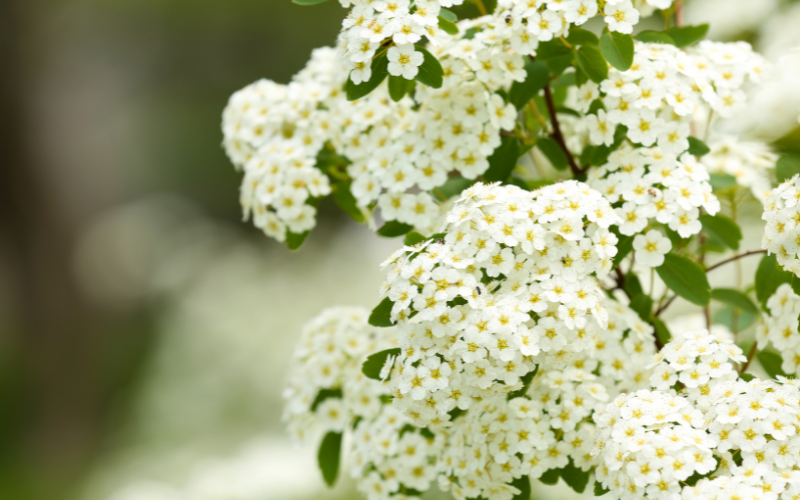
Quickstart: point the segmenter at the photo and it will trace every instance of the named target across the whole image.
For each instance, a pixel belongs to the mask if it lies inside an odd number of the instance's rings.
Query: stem
[[[674,4],[675,20],[675,24],[677,28],[683,25],[683,9],[682,0],[676,0]]]
[[[757,350],[757,342],[754,341],[753,345],[750,350],[747,356],[747,360],[746,361],[739,370],[740,374],[745,372],[749,366],[752,360],[755,356],[755,354]]]
[[[722,261],[706,269],[706,273],[707,273],[719,267],[747,256],[766,253],[768,250],[757,250],[745,252],[746,253],[736,255],[728,259]]]
[[[484,16],[488,15],[488,13],[486,8],[482,0],[473,0],[473,1],[477,7],[482,16]]]
[[[663,305],[658,308],[654,315],[659,316],[674,300],[677,296],[678,295],[672,295]]]
[[[553,127],[552,137],[559,145],[566,154],[570,168],[574,176],[577,177],[583,174],[584,172],[577,164],[573,156],[569,150],[564,139],[557,117],[557,114],[551,91],[549,85],[544,86],[544,94]]]

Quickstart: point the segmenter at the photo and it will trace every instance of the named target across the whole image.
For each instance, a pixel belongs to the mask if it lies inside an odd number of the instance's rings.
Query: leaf
[[[422,53],[424,57],[423,63],[419,67],[419,71],[416,77],[416,80],[423,84],[436,89],[440,88],[442,86],[443,82],[444,71],[439,61],[427,50],[420,46],[415,46],[415,50]]]
[[[520,490],[520,493],[514,496],[511,500],[530,500],[531,496],[531,487],[530,478],[524,475],[519,478],[514,479],[510,484],[512,486]]]
[[[628,272],[624,277],[624,283],[623,288],[629,297],[633,297],[644,293],[644,291],[640,281],[637,275],[632,272]]]
[[[583,45],[597,45],[599,41],[598,37],[593,33],[587,30],[582,29],[574,27],[570,30],[566,39],[570,44],[574,46]]]
[[[556,485],[560,476],[559,469],[550,469],[544,473],[539,479],[543,483],[547,485]]]
[[[718,191],[729,187],[737,185],[737,181],[735,177],[729,174],[725,174],[712,173],[710,176],[710,183],[714,191]]]
[[[740,228],[736,222],[726,216],[719,214],[712,216],[708,214],[704,214],[699,217],[703,230],[717,238],[730,248],[738,251],[740,242],[742,238],[742,233]]]
[[[400,76],[389,75],[388,80],[388,89],[391,99],[395,102],[399,101],[407,94],[411,92],[414,86],[415,82],[414,80],[408,80]]]
[[[438,191],[448,199],[461,194],[465,190],[475,182],[475,181],[460,177],[454,177],[448,179],[443,185],[438,187]]]
[[[561,477],[575,492],[580,493],[584,492],[589,481],[590,473],[589,471],[584,471],[574,465],[572,458],[570,458],[568,464],[560,470]]]
[[[599,481],[595,481],[594,488],[594,496],[601,496],[606,494],[610,492],[610,490],[604,487]]]
[[[328,432],[322,440],[318,453],[318,464],[324,480],[328,487],[332,487],[335,483],[338,475],[340,461],[342,434],[338,432]]]
[[[519,144],[517,139],[513,136],[503,137],[501,143],[488,159],[489,167],[483,174],[484,180],[488,182],[506,181],[509,177],[516,164],[519,157]]]
[[[560,170],[566,169],[568,165],[568,159],[564,151],[554,139],[547,137],[542,137],[537,141],[536,146],[549,161],[555,169]]]
[[[704,270],[695,262],[687,258],[668,253],[663,264],[655,269],[659,276],[668,288],[691,303],[701,306],[707,306],[710,301],[710,287]]]
[[[792,178],[795,175],[800,173],[800,155],[788,153],[779,157],[775,166],[775,172],[778,183],[782,183],[787,180]]]
[[[697,43],[705,37],[709,29],[709,25],[707,24],[698,25],[675,27],[668,29],[665,33],[669,35],[674,40],[674,44],[678,47],[683,48]]]
[[[570,51],[570,53],[560,56],[545,60],[545,62],[551,75],[556,76],[561,75],[566,69],[572,65],[573,61],[573,55]]]
[[[634,37],[635,40],[643,42],[656,43],[662,43],[675,45],[675,41],[667,33],[654,31],[650,30],[646,30],[641,32]]]
[[[336,183],[333,188],[333,194],[332,196],[336,203],[355,221],[361,223],[365,222],[365,217],[361,210],[358,208],[356,200],[350,190],[350,182]]]
[[[407,233],[404,241],[404,245],[409,246],[413,246],[423,241],[426,241],[428,238],[417,232],[412,231]]]
[[[439,17],[443,18],[449,22],[454,23],[458,22],[458,18],[456,14],[448,9],[442,8],[439,13]]]
[[[337,398],[342,399],[343,394],[341,389],[321,389],[317,394],[311,406],[311,410],[313,413],[324,400],[331,398]]]
[[[612,268],[617,268],[622,261],[633,249],[633,243],[634,235],[621,235],[616,227],[612,226],[611,230],[618,238],[617,248],[618,252],[614,257],[612,261]]]
[[[372,74],[369,80],[356,85],[349,77],[344,87],[348,102],[358,99],[367,95],[380,85],[388,75],[388,59],[386,53],[383,53],[373,59],[371,64]]]
[[[589,45],[584,45],[579,48],[576,54],[576,58],[579,66],[589,78],[596,83],[600,83],[608,77],[608,65],[605,59],[601,53],[596,47]]]
[[[701,140],[695,137],[691,136],[688,139],[689,145],[688,152],[693,155],[697,157],[702,157],[710,152],[710,148]]]
[[[519,110],[523,108],[531,99],[541,91],[548,82],[549,74],[546,63],[538,61],[527,63],[525,69],[527,76],[523,82],[514,82],[510,88],[509,97],[509,102],[513,104]]]
[[[655,334],[662,346],[667,344],[671,338],[671,333],[668,328],[664,321],[657,317],[652,317],[651,321],[655,329]]]
[[[752,313],[757,313],[758,309],[751,299],[745,294],[737,290],[728,288],[716,288],[711,291],[711,297],[715,300],[732,306],[740,309],[740,310]]]
[[[605,31],[600,38],[599,47],[606,60],[619,71],[627,71],[632,66],[634,55],[634,41],[632,35],[615,32]]]
[[[782,359],[780,355],[771,351],[761,351],[757,353],[757,358],[760,364],[771,378],[776,379],[778,375],[786,377],[788,375],[781,369]]]
[[[760,304],[765,307],[766,302],[775,292],[780,285],[784,283],[791,283],[793,274],[785,271],[779,266],[775,254],[772,255],[765,255],[760,262],[755,275],[756,296]]]
[[[519,378],[523,385],[518,391],[510,392],[507,396],[507,400],[511,400],[516,398],[525,396],[530,385],[533,379],[537,375],[539,368],[538,364],[533,367],[535,368]]]
[[[315,5],[323,3],[328,0],[292,0],[292,2],[298,5],[302,5],[306,6]]]
[[[642,293],[633,296],[630,302],[630,308],[636,312],[643,321],[649,322],[651,317],[653,301],[649,295]]]
[[[289,250],[298,250],[303,245],[310,233],[310,230],[299,234],[287,230],[286,235],[286,244]]]
[[[738,375],[740,379],[745,380],[743,381],[748,382],[756,378],[754,375],[746,373],[741,373]]]
[[[726,326],[728,329],[742,331],[755,323],[758,318],[758,314],[740,310],[731,306],[727,306],[720,309],[714,313],[712,323],[718,323]]]
[[[394,326],[391,317],[391,313],[394,303],[386,296],[372,311],[367,322],[371,325],[377,327],[389,327]]]
[[[414,227],[412,225],[406,224],[400,222],[395,220],[392,220],[385,223],[377,232],[378,235],[384,237],[391,238],[404,235],[410,231]]]
[[[380,380],[380,373],[384,366],[387,359],[391,356],[395,357],[401,354],[401,348],[391,348],[373,354],[367,357],[362,366],[362,373],[367,377],[376,380]]]
[[[567,55],[572,56],[572,49],[563,43],[563,41],[559,38],[555,38],[549,41],[540,43],[536,51],[536,55],[537,59],[545,61],[549,59],[560,57]]]
[[[441,13],[438,19],[438,27],[448,34],[452,35],[456,35],[459,33],[459,29],[457,25],[441,16]]]

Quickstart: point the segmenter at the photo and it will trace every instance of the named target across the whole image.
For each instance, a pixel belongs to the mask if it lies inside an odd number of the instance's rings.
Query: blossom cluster
[[[603,296],[595,277],[601,278],[609,272],[617,238],[607,229],[619,220],[610,205],[599,193],[576,181],[564,181],[530,193],[515,186],[477,184],[464,191],[448,214],[442,237],[396,251],[385,263],[390,269],[381,291],[392,303],[392,318],[396,323],[402,353],[396,361],[396,372],[392,378],[396,403],[418,425],[443,424],[450,419],[449,412],[455,408],[468,409],[471,398],[507,394],[522,387],[521,379],[535,368],[533,357],[541,352],[556,353],[564,349],[575,352],[593,349],[593,333],[607,326],[608,317],[603,305]]]
[[[659,355],[653,379],[656,390],[643,390],[619,396],[594,418],[598,429],[593,454],[600,459],[596,472],[597,478],[617,498],[734,498],[777,498],[785,491],[793,495],[800,490],[800,477],[792,469],[797,462],[800,440],[796,438],[798,414],[798,385],[792,381],[739,380],[729,361],[743,361],[740,350],[721,336],[699,331],[684,333],[665,346],[665,355]]]
[[[762,240],[762,248],[775,255],[779,264],[800,277],[800,260],[797,255],[800,251],[800,209],[798,202],[800,198],[800,176],[796,175],[774,189],[765,203],[762,219],[766,221],[764,233]]]
[[[771,344],[780,354],[782,358],[782,370],[787,374],[800,374],[800,333],[798,333],[798,316],[800,316],[800,298],[792,289],[791,285],[785,283],[779,286],[775,293],[767,300],[766,305],[768,313],[764,315],[756,329],[756,338],[759,349],[765,349]]]
[[[774,169],[778,156],[762,143],[750,140],[743,140],[739,137],[727,135],[717,135],[709,142],[710,152],[703,157],[703,163],[711,174],[725,174],[734,177],[736,185],[750,189],[754,197],[763,204],[768,199],[773,186],[772,180],[775,175]]]

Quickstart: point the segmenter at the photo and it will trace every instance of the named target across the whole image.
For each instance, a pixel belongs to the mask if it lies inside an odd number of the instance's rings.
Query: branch
[[[544,86],[544,95],[553,127],[552,137],[559,145],[566,154],[570,168],[574,176],[577,177],[583,174],[584,172],[577,164],[573,156],[569,150],[564,139],[557,116],[556,108],[552,96],[549,85]]]
[[[737,260],[747,256],[759,254],[763,254],[767,252],[767,250],[756,250],[752,251],[749,251],[742,254],[736,255],[730,258],[713,265],[706,269],[706,273],[711,271],[726,264]]]
[[[750,351],[747,356],[747,360],[746,361],[739,370],[740,374],[745,372],[749,366],[749,365],[754,357],[757,350],[757,342],[754,341],[753,345],[750,350]]]
[[[662,306],[658,308],[654,315],[659,316],[674,300],[677,296],[678,295],[672,295]]]

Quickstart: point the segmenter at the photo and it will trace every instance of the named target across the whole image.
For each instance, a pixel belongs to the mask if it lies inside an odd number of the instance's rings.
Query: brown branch
[[[756,350],[757,352],[757,343],[755,340],[748,354],[746,362],[745,362],[739,370],[740,374],[745,372],[749,366],[752,360],[755,356]]]
[[[556,108],[549,85],[544,86],[544,95],[553,127],[552,137],[566,154],[570,168],[574,176],[577,177],[583,174],[584,172],[577,164],[573,156],[567,146],[558,121]]]
[[[677,296],[678,295],[673,295],[660,307],[657,310],[654,315],[659,316],[674,300]]]
[[[713,265],[706,269],[706,273],[707,273],[721,266],[747,256],[759,254],[763,254],[767,252],[766,250],[755,250],[753,251],[749,251],[742,254],[736,255],[730,258]]]

